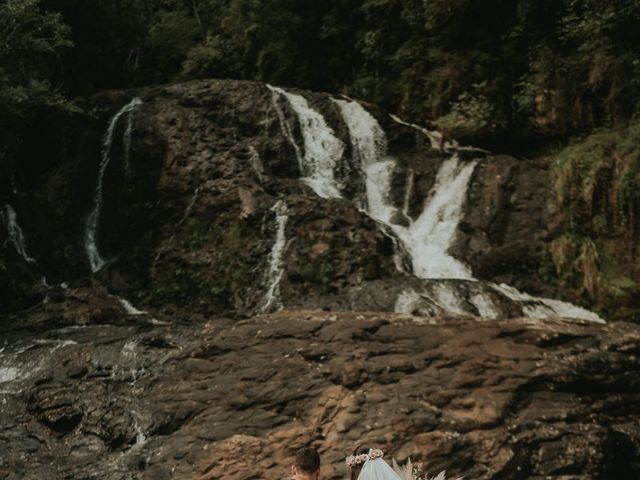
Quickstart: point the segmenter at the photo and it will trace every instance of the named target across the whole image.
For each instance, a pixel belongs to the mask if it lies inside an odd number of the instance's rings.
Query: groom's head
[[[320,464],[320,457],[316,450],[312,448],[302,448],[296,452],[294,463],[294,470],[305,476],[310,480],[316,480],[319,478]]]

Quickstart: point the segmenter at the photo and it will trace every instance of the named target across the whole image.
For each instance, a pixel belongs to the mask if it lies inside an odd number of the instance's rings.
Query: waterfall
[[[266,175],[263,163],[261,159],[257,150],[253,146],[249,146],[249,161],[251,166],[255,173],[259,183],[264,184],[268,180]]]
[[[127,111],[127,116],[126,127],[123,136],[123,161],[125,174],[128,178],[131,176],[130,157],[130,153],[132,137],[133,125],[133,115],[135,107]]]
[[[439,146],[453,154],[440,165],[434,184],[420,216],[414,221],[407,215],[409,199],[405,194],[402,214],[410,220],[408,227],[393,222],[399,212],[390,200],[391,178],[396,162],[387,155],[387,144],[384,132],[374,117],[357,102],[334,99],[340,110],[350,133],[353,149],[366,178],[367,202],[367,212],[374,218],[388,225],[402,242],[412,259],[413,273],[418,277],[428,279],[461,279],[476,282],[467,265],[451,256],[448,251],[454,239],[462,216],[469,183],[478,161],[462,162],[456,152],[461,149],[456,142],[443,142],[442,135],[392,117],[396,122],[416,129],[426,135],[432,147]],[[534,318],[545,318],[551,316],[582,319],[597,322],[603,322],[599,315],[563,301],[535,297],[521,292],[510,286],[492,286],[500,294],[521,305],[524,315]],[[461,293],[443,284],[435,288],[431,296],[421,295],[413,291],[402,292],[396,303],[396,311],[404,312],[420,303],[427,303],[431,310],[434,305],[451,313],[464,313],[468,311],[461,301]],[[479,314],[488,318],[497,318],[499,314],[493,301],[487,292],[479,292],[467,299]],[[406,190],[413,183],[410,170]]]
[[[494,289],[510,299],[523,305],[523,314],[530,318],[540,318],[557,317],[574,318],[586,320],[598,323],[607,323],[593,312],[572,304],[568,302],[564,302],[559,300],[537,297],[524,293],[511,286],[504,284],[497,285],[491,284]]]
[[[267,288],[261,310],[264,312],[282,308],[280,297],[280,282],[284,273],[284,268],[283,255],[286,248],[286,226],[288,219],[286,204],[280,200],[270,209],[276,214],[276,237],[271,251],[269,257],[269,265],[266,277]]]
[[[391,201],[391,186],[392,174],[396,164],[394,159],[386,156],[387,150],[387,144],[386,135],[376,120],[358,102],[333,99],[334,103],[338,106],[349,132],[352,144],[352,153],[355,162],[360,168],[364,174],[366,198],[360,201],[363,205],[366,212],[375,219],[389,225],[394,217],[396,210]]]
[[[352,154],[354,162],[362,173],[365,192],[353,201],[370,216],[392,232],[402,248],[410,256],[414,275],[422,279],[456,280],[460,283],[437,283],[429,287],[429,293],[419,293],[412,290],[401,293],[396,302],[396,311],[416,310],[429,312],[472,313],[488,318],[499,318],[499,310],[492,296],[518,303],[524,315],[536,318],[555,316],[603,322],[596,314],[566,302],[534,297],[505,285],[489,285],[476,281],[469,266],[447,253],[454,240],[462,217],[469,184],[479,160],[463,161],[457,153],[463,151],[488,153],[471,147],[460,147],[456,141],[444,141],[443,135],[393,117],[397,123],[416,129],[426,136],[432,148],[437,148],[450,154],[441,164],[432,188],[417,219],[413,220],[408,213],[414,174],[410,169],[406,181],[403,205],[399,208],[395,206],[392,197],[392,183],[396,160],[388,154],[388,146],[385,133],[375,118],[356,101],[332,99],[337,106],[348,129],[352,145]],[[322,198],[340,197],[340,189],[334,177],[335,164],[342,159],[344,146],[319,113],[312,110],[302,96],[289,93],[279,88],[268,86],[272,93],[272,102],[278,116],[283,134],[294,148],[303,180]],[[285,241],[284,236],[285,214],[277,214],[278,235],[270,257],[269,284],[264,311],[276,302],[278,285],[282,272],[280,264]],[[284,98],[297,117],[304,144],[303,149],[295,140],[293,132],[278,101]],[[400,217],[409,222],[399,224]]]
[[[98,179],[93,201],[93,206],[86,223],[84,246],[86,251],[92,272],[94,273],[100,270],[106,263],[100,254],[97,244],[97,235],[99,226],[100,214],[103,201],[103,184],[105,172],[111,158],[111,154],[114,132],[121,117],[125,114],[130,113],[143,103],[139,98],[134,98],[112,117],[103,139],[102,155],[99,167]],[[125,138],[127,137],[125,130]],[[128,156],[127,152],[124,156]]]
[[[394,307],[394,312],[396,313],[413,314],[419,307],[423,300],[422,295],[418,294],[415,290],[410,289],[402,292],[398,295]]]
[[[402,211],[404,216],[410,221],[412,220],[409,213],[410,207],[410,202],[413,191],[414,177],[414,173],[413,169],[409,169],[407,175],[405,186],[405,194],[403,203],[403,207]]]
[[[395,230],[404,241],[413,259],[414,274],[422,278],[449,278],[472,279],[471,271],[465,264],[448,254],[448,250],[455,237],[458,225],[463,215],[463,206],[466,199],[467,188],[477,161],[462,163],[456,154],[442,163],[436,177],[436,181],[431,193],[430,197],[418,219],[407,227],[396,226]]]
[[[309,107],[307,100],[302,96],[290,93],[280,88],[266,85],[272,92],[272,102],[278,116],[283,133],[295,150],[301,174],[301,180],[313,189],[316,194],[323,198],[341,198],[340,189],[334,177],[334,171],[337,163],[342,157],[344,146],[343,142],[338,139],[333,131],[327,124],[323,116]],[[299,146],[294,137],[293,132],[287,120],[284,112],[278,102],[279,97],[285,99],[290,107],[296,114],[303,140],[303,149]]]
[[[17,216],[15,211],[10,204],[6,204],[4,210],[5,221],[7,226],[8,238],[14,247],[17,253],[29,264],[35,264],[37,263],[35,259],[29,255],[24,234],[20,226],[17,221]]]
[[[487,288],[482,282],[458,281],[448,281],[440,280],[436,282],[430,282],[419,292],[411,288],[400,292],[397,297],[394,307],[396,313],[424,315],[452,314],[459,315],[477,315],[483,318],[495,319],[500,317],[500,311],[496,306]]]
[[[495,319],[500,316],[500,312],[499,312],[490,296],[486,293],[477,293],[469,299],[470,303],[476,308],[477,312],[482,318]]]
[[[419,235],[415,239],[424,238],[424,244],[417,249],[409,248],[414,258],[415,275],[425,278],[423,274],[429,272],[438,274],[433,278],[446,278],[451,272],[456,275],[448,278],[463,278],[475,280],[469,268],[448,255],[441,247],[448,246],[454,234],[462,214],[462,207],[469,180],[473,171],[474,161],[461,170],[456,154],[444,162],[438,173],[432,198],[414,225],[424,223],[422,227],[414,230],[429,233],[425,236]],[[509,299],[520,304],[524,315],[531,318],[563,317],[581,319],[599,323],[605,323],[597,314],[567,302],[554,299],[536,297],[519,291],[515,288],[506,284],[496,285],[491,284],[492,288]],[[478,294],[469,300],[483,317],[497,318],[498,314],[489,296],[485,294]],[[435,267],[428,262],[415,264],[415,253],[423,254],[421,258],[426,259],[430,250],[439,265]],[[429,137],[433,144],[433,133],[423,128],[402,121],[395,117],[397,122],[417,129]],[[458,144],[450,144],[445,147],[451,149],[456,148]],[[442,185],[450,185],[443,190]],[[409,245],[416,246],[415,242]],[[456,169],[459,173],[455,174]]]
[[[471,273],[466,265],[452,257],[447,252],[454,238],[461,217],[468,184],[477,162],[461,162],[457,155],[453,155],[442,164],[436,178],[435,184],[422,213],[417,220],[406,227],[393,222],[398,214],[406,215],[407,197],[403,211],[399,211],[393,204],[390,197],[392,174],[396,164],[395,160],[387,155],[387,143],[385,134],[377,120],[356,101],[333,100],[339,107],[350,134],[354,153],[357,157],[365,176],[367,203],[366,212],[374,218],[388,225],[400,239],[411,256],[415,275],[422,278],[453,278],[472,279]]]
[[[464,305],[461,297],[456,290],[444,282],[435,284],[433,288],[436,302],[443,310],[445,312],[452,314],[463,315],[468,314],[468,311]]]
[[[140,424],[140,416],[137,411],[132,410],[131,412],[133,417],[133,425],[136,435],[136,439],[134,444],[131,448],[134,450],[141,448],[145,444],[148,439],[144,431],[144,430]]]
[[[116,297],[117,300],[123,308],[128,315],[136,316],[141,315],[147,314],[147,312],[142,310],[140,310],[135,307],[127,300],[121,297]]]

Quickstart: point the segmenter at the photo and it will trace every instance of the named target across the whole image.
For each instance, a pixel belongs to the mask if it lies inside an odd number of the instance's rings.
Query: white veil
[[[381,458],[367,460],[364,464],[357,480],[402,480],[400,476]]]

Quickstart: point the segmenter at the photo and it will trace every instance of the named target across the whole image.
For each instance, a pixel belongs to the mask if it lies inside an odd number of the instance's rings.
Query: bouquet
[[[428,473],[424,472],[422,466],[418,464],[417,465],[413,465],[410,458],[404,466],[400,466],[397,461],[393,458],[393,470],[400,476],[402,480],[446,480],[446,471],[441,471],[438,475],[431,477]],[[463,477],[460,477],[456,480],[463,480]]]

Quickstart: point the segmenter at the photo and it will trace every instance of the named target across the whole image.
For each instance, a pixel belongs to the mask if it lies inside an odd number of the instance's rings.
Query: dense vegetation
[[[437,121],[443,127],[470,134],[483,140],[516,132],[528,140],[537,135],[562,137],[629,119],[636,113],[640,92],[640,2],[633,0],[342,0],[323,1],[297,0],[97,0],[88,3],[70,0],[3,0],[0,9],[0,42],[2,98],[21,96],[33,102],[53,100],[51,85],[67,96],[92,93],[98,90],[205,77],[223,77],[255,79],[316,90],[339,91],[376,102],[424,121]]]
[[[504,151],[520,152],[547,151],[573,139],[573,144],[558,156],[558,196],[568,215],[565,229],[553,247],[555,264],[565,285],[593,298],[601,298],[604,284],[617,292],[637,292],[638,272],[633,271],[639,229],[639,180],[640,30],[640,1],[634,0],[94,0],[0,0],[0,173],[4,172],[33,116],[42,108],[75,108],[72,99],[106,89],[211,77],[225,77],[262,80],[286,86],[347,93],[351,96],[376,102],[413,120],[434,124],[450,135]]]
[[[577,139],[556,157],[556,189],[565,219],[562,233],[553,241],[551,251],[561,283],[575,291],[577,295],[584,296],[610,316],[640,319],[640,263],[638,259],[640,239],[640,122],[636,121],[627,126],[597,131],[585,138]]]

